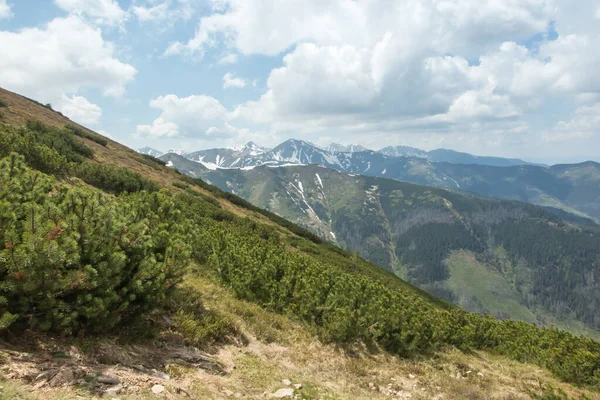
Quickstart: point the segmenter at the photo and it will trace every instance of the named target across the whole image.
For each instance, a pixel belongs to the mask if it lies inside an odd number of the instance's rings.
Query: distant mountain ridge
[[[307,164],[316,163],[321,159],[327,159],[330,167],[337,163],[332,158],[346,159],[350,156],[339,156],[338,154],[351,153],[378,153],[391,157],[404,157],[424,159],[433,162],[446,162],[460,164],[471,164],[499,166],[537,165],[526,161],[518,159],[483,156],[479,156],[447,149],[438,149],[430,151],[425,151],[417,148],[406,146],[390,146],[374,151],[357,144],[345,145],[333,143],[323,148],[306,141],[295,139],[289,139],[272,149],[260,146],[251,141],[244,145],[231,148],[218,148],[201,150],[188,153],[181,151],[170,150],[166,153],[176,153],[180,155],[188,155],[190,159],[200,160],[217,165],[223,168],[229,168],[253,166],[281,162],[296,162],[303,161]],[[166,154],[147,146],[138,150],[138,152],[152,155],[160,153],[159,155]],[[294,158],[293,154],[294,150],[288,151],[291,147],[299,152]],[[305,157],[298,157],[299,153],[304,153]],[[289,159],[285,159],[286,154],[292,155]],[[311,158],[310,155],[314,155],[316,159]],[[217,163],[217,154],[220,158]]]
[[[548,210],[518,202],[502,201],[388,179],[350,174],[317,165],[266,165],[245,169],[209,169],[201,164],[174,154],[166,154],[161,158],[185,174],[202,179],[286,218],[351,251],[358,250],[361,256],[434,294],[474,311],[489,312],[498,317],[509,317],[547,325],[552,323],[578,330],[576,320],[584,321],[589,328],[600,329],[600,319],[592,312],[588,312],[582,300],[600,301],[600,296],[590,295],[598,284],[584,279],[586,268],[597,268],[593,262],[600,226],[589,220],[556,210]],[[558,270],[546,263],[561,263],[562,254],[576,244],[582,244],[581,252],[587,254],[585,260],[574,253],[570,253],[579,278],[559,283]],[[570,286],[569,295],[558,301],[560,288]],[[588,235],[571,223],[587,225],[591,229]],[[561,222],[556,213],[571,222]],[[551,282],[546,281],[549,275],[555,276]],[[556,295],[548,296],[547,291],[555,291]],[[523,248],[519,243],[528,243],[529,247]]]
[[[477,164],[476,161],[486,162],[490,157],[479,157],[447,150],[442,150],[422,153],[438,160],[448,158],[456,159],[470,157],[471,163],[444,162],[422,157],[412,157],[383,154],[419,154],[419,149],[405,147],[387,148],[383,151],[333,152],[302,140],[290,139],[271,149],[261,147],[251,142],[237,148],[210,149],[184,154],[186,158],[201,164],[208,170],[238,168],[247,170],[263,165],[273,166],[318,164],[322,166],[351,174],[388,178],[402,181],[476,193],[482,195],[503,199],[517,200],[547,207],[555,208],[600,220],[600,164],[592,162],[547,167],[532,164],[503,166]],[[498,159],[505,163],[511,163],[510,159]]]

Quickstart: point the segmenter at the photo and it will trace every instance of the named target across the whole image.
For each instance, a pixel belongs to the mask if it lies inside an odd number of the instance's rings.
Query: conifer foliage
[[[314,248],[324,253],[290,251],[280,227],[265,226],[222,209],[219,203],[180,184],[181,194],[141,184],[143,177],[123,173],[118,169],[89,167],[90,150],[71,132],[32,124],[26,130],[0,126],[0,199],[0,329],[20,325],[66,333],[78,331],[102,331],[140,316],[167,303],[190,262],[207,265],[236,296],[301,321],[313,327],[324,340],[340,343],[366,342],[403,356],[430,354],[447,346],[488,351],[547,368],[566,381],[600,388],[600,343],[554,329],[542,329],[522,322],[502,321],[439,304],[415,289],[387,275],[373,266],[362,270],[362,261],[340,250],[334,251],[301,233],[295,236],[300,248]],[[86,180],[95,190],[64,177],[77,176],[83,167],[92,177],[101,170],[101,178]],[[186,329],[199,339],[208,336],[195,323],[186,323]],[[120,187],[114,183],[140,181]],[[214,323],[214,330],[220,332],[225,329]],[[177,315],[187,321],[189,312]]]
[[[0,238],[3,248],[0,252],[0,320],[4,327],[18,318],[31,327],[70,332],[81,329],[93,331],[111,328],[121,321],[138,316],[164,303],[169,292],[180,279],[189,257],[184,231],[186,226],[179,218],[168,193],[138,193],[117,199],[100,191],[62,185],[53,178],[26,167],[23,157],[13,153],[0,163]]]

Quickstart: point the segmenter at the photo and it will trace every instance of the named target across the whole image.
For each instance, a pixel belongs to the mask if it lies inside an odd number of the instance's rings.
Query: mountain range
[[[600,318],[590,305],[600,301],[600,289],[594,279],[585,278],[586,274],[595,274],[600,265],[595,257],[600,246],[600,226],[586,218],[587,228],[560,218],[553,212],[521,202],[491,199],[455,190],[451,191],[389,179],[345,173],[318,165],[267,165],[240,169],[208,168],[202,164],[175,154],[164,154],[161,159],[184,174],[200,178],[308,229],[343,248],[357,252],[364,258],[431,293],[472,311],[486,312],[498,317],[518,319],[548,325],[553,324],[578,332],[593,332],[600,329]],[[572,221],[578,217],[565,213],[561,216]],[[570,267],[569,278],[564,275]]]
[[[295,164],[306,165],[315,164],[352,174],[373,176],[476,193],[484,196],[521,201],[561,210],[587,218],[600,219],[600,164],[593,162],[547,166],[531,164],[521,160],[483,157],[441,149],[428,152],[408,147],[385,148],[380,151],[369,151],[341,152],[324,149],[305,141],[291,139],[271,149],[260,147],[252,142],[234,149],[211,149],[182,154],[185,158],[195,161],[212,170],[220,168],[238,168],[249,169],[262,165],[277,166]],[[154,155],[160,153],[145,147],[141,152]],[[340,148],[349,150],[333,144],[330,149]],[[352,148],[362,150],[357,145]]]

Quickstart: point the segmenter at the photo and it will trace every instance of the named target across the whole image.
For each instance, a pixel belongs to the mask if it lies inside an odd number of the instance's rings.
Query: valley
[[[392,180],[345,173],[318,165],[296,166],[265,166],[242,169],[207,169],[201,164],[173,154],[167,154],[161,158],[189,176],[201,177],[222,189],[236,194],[314,232],[323,238],[351,251],[357,251],[364,258],[435,295],[475,312],[487,312],[497,317],[518,319],[547,326],[555,326],[598,337],[599,321],[595,309],[600,306],[600,288],[591,277],[600,273],[596,250],[600,247],[599,226],[585,227],[562,220],[552,211],[514,201],[503,201]]]

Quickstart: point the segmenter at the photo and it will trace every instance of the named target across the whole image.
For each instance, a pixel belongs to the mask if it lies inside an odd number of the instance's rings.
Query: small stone
[[[42,380],[38,382],[33,386],[34,390],[37,390],[41,388],[47,384],[49,382],[46,380]]]
[[[165,387],[162,385],[154,385],[151,390],[155,394],[159,394],[165,391]]]
[[[98,383],[106,384],[115,385],[120,383],[120,379],[118,376],[112,375],[100,375],[97,379]]]
[[[154,377],[164,380],[170,380],[170,376],[167,374],[163,372],[153,369],[149,374]]]
[[[0,386],[0,392],[1,394],[4,390],[4,387],[2,386]]]
[[[469,371],[466,372],[467,375],[471,374],[473,372],[469,370]]]
[[[75,379],[74,374],[72,369],[68,368],[64,368],[59,371],[50,379],[49,384],[51,387],[55,387],[67,385],[71,384]]]
[[[374,387],[374,383],[370,382],[369,381],[368,386],[369,388],[373,388]]]
[[[283,378],[282,383],[287,386],[291,386],[292,384],[292,382],[288,379],[284,379]]]
[[[477,376],[482,377],[484,377],[484,374],[482,372],[478,372],[477,375]]]
[[[234,394],[234,397],[237,398],[242,398],[243,396],[243,394],[238,392]]]
[[[229,397],[232,397],[234,394],[234,392],[225,387],[223,387],[222,389],[221,387],[221,391],[225,396]]]
[[[293,385],[295,388],[295,389],[300,390],[304,387],[303,386],[301,383],[298,383]]]
[[[55,375],[57,371],[55,370],[46,370],[48,371],[44,371],[37,375],[35,379],[34,380],[36,381],[50,378]]]
[[[273,398],[281,399],[290,398],[294,396],[294,389],[288,388],[283,388],[278,390],[270,396]]]
[[[410,374],[408,375],[409,379],[415,379],[416,377],[412,374]]]
[[[108,397],[109,396],[113,396],[119,394],[123,388],[124,387],[120,384],[118,384],[104,390],[103,395],[104,396]]]
[[[412,394],[410,392],[404,391],[400,391],[396,394],[402,399],[410,399],[412,398]]]

